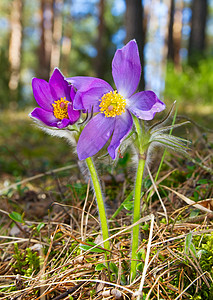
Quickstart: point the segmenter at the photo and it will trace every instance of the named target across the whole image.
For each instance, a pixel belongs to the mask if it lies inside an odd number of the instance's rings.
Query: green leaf
[[[9,217],[16,222],[23,223],[24,223],[23,216],[17,212],[14,212],[13,210],[13,212],[9,214]]]
[[[193,209],[192,211],[191,209],[190,216],[188,217],[192,218],[198,216],[200,212],[201,211],[197,209]]]
[[[123,203],[123,206],[126,210],[131,211],[133,210],[133,202],[125,202],[127,203]]]
[[[150,188],[152,184],[151,180],[148,178],[147,177],[144,181],[144,186],[146,190]]]
[[[117,276],[118,274],[118,268],[115,263],[110,262],[109,265],[110,268],[112,272],[116,274]]]
[[[105,253],[105,250],[100,248],[93,248],[95,246],[96,246],[96,244],[92,242],[88,242],[86,243],[90,245],[79,244],[79,248],[84,251],[87,251],[91,249],[92,248],[94,249],[91,250],[91,252],[98,253]]]
[[[191,171],[194,171],[196,166],[194,165],[190,166],[192,165],[187,165],[187,169]]]
[[[208,184],[210,182],[206,179],[199,179],[197,182],[197,184]]]
[[[145,265],[141,262],[137,264],[137,270],[140,272],[144,271],[143,270],[143,266]]]
[[[105,265],[101,263],[102,264],[97,264],[95,268],[96,271],[100,271],[107,268],[106,267]]]
[[[40,231],[40,230],[46,225],[42,222],[39,224],[38,224],[36,228],[39,233]]]
[[[194,201],[196,201],[196,203],[199,199],[199,194],[196,190],[194,193]]]
[[[142,228],[142,229],[146,231],[149,230],[149,224],[147,223],[143,225]]]
[[[144,248],[142,248],[138,251],[137,258],[138,256],[138,260],[142,260],[145,261],[146,256],[146,252]]]
[[[207,253],[207,251],[203,249],[201,249],[197,251],[197,257],[200,259],[203,254]]]
[[[190,249],[194,255],[196,258],[197,256],[197,254],[196,249],[193,243],[190,244]]]
[[[187,234],[185,241],[185,253],[188,254],[189,252],[190,247],[192,242],[192,233],[191,232]]]

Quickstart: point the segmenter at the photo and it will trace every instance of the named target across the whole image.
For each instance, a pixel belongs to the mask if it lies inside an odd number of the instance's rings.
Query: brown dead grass
[[[186,165],[187,161],[177,156],[173,156],[170,160],[164,161],[168,168],[161,172],[161,176],[156,186],[161,195],[165,210],[154,192],[147,206],[144,201],[149,193],[149,189],[142,198],[144,207],[140,224],[150,223],[149,230],[141,229],[141,239],[138,251],[145,253],[140,261],[143,267],[132,284],[129,283],[129,265],[131,234],[131,218],[125,210],[121,211],[117,218],[109,223],[111,248],[106,262],[103,254],[79,250],[79,244],[87,245],[88,240],[93,241],[102,248],[96,204],[88,183],[84,199],[79,198],[79,194],[70,187],[77,181],[83,183],[83,180],[77,180],[76,176],[70,177],[60,177],[56,175],[64,170],[59,169],[49,173],[44,173],[25,179],[21,186],[28,186],[29,190],[20,195],[16,192],[8,196],[5,189],[1,191],[1,227],[0,231],[1,239],[0,249],[1,253],[0,268],[0,299],[34,299],[38,300],[81,299],[139,299],[142,290],[146,299],[189,299],[191,286],[197,293],[205,286],[208,290],[213,281],[210,273],[202,270],[199,260],[192,252],[185,253],[184,248],[185,239],[190,232],[193,237],[202,237],[213,233],[213,190],[205,186],[199,191],[203,201],[195,202],[191,199],[199,179],[204,178],[212,179],[211,175],[199,165],[195,167],[194,171],[187,180],[176,182],[171,170],[179,169],[185,175],[187,171]],[[32,247],[42,258],[39,272],[28,276],[16,272],[12,265],[14,261],[14,243],[18,243],[21,253],[25,253],[27,247]],[[8,215],[15,208],[25,212],[26,224],[15,223],[17,231],[14,236],[10,233],[12,221]],[[212,157],[211,150],[207,148],[203,151],[202,147],[196,147],[196,151],[191,154],[194,158],[202,157],[202,164],[212,168]],[[110,268],[100,271],[96,270],[97,265],[111,262],[115,262],[119,273],[115,276]],[[124,180],[121,184],[120,189],[131,192],[131,184]],[[197,207],[200,211],[199,215],[190,218],[190,212],[193,207]],[[41,221],[45,224],[39,234],[35,234],[35,228]],[[167,186],[161,180],[171,180]],[[17,183],[9,188],[14,189]],[[165,208],[168,220],[166,223]],[[154,166],[152,173],[156,171]],[[14,290],[9,291],[12,286]]]

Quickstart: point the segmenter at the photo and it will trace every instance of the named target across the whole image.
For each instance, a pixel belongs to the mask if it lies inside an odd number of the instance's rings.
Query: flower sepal
[[[68,142],[70,144],[76,147],[80,133],[79,128],[74,124],[75,125],[70,125],[65,128],[59,129],[61,128],[51,127],[46,125],[42,122],[30,114],[29,115],[33,120],[35,122],[36,126],[49,135],[61,138],[65,138]]]
[[[184,122],[177,124],[165,126],[169,119],[172,113],[174,106],[175,102],[171,109],[166,117],[162,121],[158,122],[150,127],[145,127],[144,123],[137,120],[138,124],[140,124],[141,130],[137,130],[137,132],[141,132],[141,136],[137,136],[136,140],[135,138],[134,144],[138,152],[145,153],[148,157],[152,153],[154,148],[158,146],[167,148],[175,152],[178,152],[186,155],[189,148],[190,141],[179,137],[177,137],[171,134],[171,130],[190,123],[189,121]],[[166,132],[170,131],[170,133]]]

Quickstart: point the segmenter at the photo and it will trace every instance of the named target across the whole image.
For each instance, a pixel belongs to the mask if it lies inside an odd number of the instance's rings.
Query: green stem
[[[143,133],[141,127],[141,126],[138,119],[136,118],[138,117],[133,116],[134,123],[135,125],[138,138],[138,144],[139,150],[139,154],[142,155],[144,154],[143,145],[143,139],[142,135]],[[145,130],[144,127],[144,122],[143,125],[143,130]]]
[[[143,173],[145,164],[145,160],[143,159],[139,159],[136,181],[135,186],[135,197],[134,202],[133,219],[133,223],[137,222],[140,218],[140,206],[141,192]],[[139,225],[137,225],[133,227],[132,238],[132,248],[131,261],[130,278],[131,282],[135,279],[136,275],[137,259],[137,252],[139,240]]]
[[[134,208],[133,211],[133,223],[137,222],[140,218],[141,214],[140,204],[142,183],[143,175],[145,164],[145,152],[143,148],[142,132],[138,118],[134,118],[135,125],[138,136],[139,148],[139,159],[137,172],[135,186]],[[133,227],[132,238],[132,246],[130,274],[130,279],[131,283],[135,278],[136,276],[137,258],[137,252],[139,240],[139,225],[137,225]]]
[[[100,185],[96,171],[95,167],[91,158],[92,157],[88,157],[86,160],[87,166],[90,172],[90,173],[92,180],[93,185],[95,192],[98,208],[102,232],[103,240],[105,240],[109,238],[108,227],[105,209],[103,198]],[[104,244],[104,248],[108,250],[110,250],[110,245],[109,241],[105,241]]]

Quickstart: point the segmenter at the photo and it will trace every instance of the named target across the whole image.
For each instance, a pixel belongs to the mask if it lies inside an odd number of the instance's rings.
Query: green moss
[[[16,242],[14,245],[14,252],[13,257],[15,261],[12,264],[12,266],[16,274],[18,274],[27,276],[31,276],[33,274],[37,274],[40,270],[40,266],[42,262],[42,260],[40,256],[39,256],[37,252],[33,252],[30,248],[26,248],[26,252],[25,250],[24,252],[18,248],[18,244]]]

